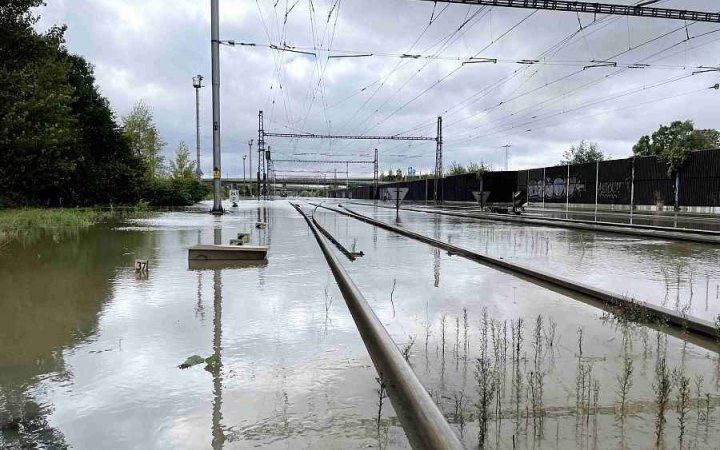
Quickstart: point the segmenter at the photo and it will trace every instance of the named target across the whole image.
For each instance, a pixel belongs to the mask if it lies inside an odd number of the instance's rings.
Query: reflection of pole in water
[[[202,302],[202,271],[198,271],[197,274],[198,282],[197,295],[196,316],[200,315],[200,319],[204,321],[204,308]],[[202,234],[201,230],[198,230],[197,235],[197,244],[200,245],[201,243],[201,234]]]
[[[204,308],[202,302],[202,271],[197,271],[198,286],[197,289],[197,302],[195,310],[197,318],[198,314],[204,322]]]
[[[439,288],[440,276],[440,249],[436,248],[433,251],[433,259],[434,281],[434,286]],[[434,238],[439,241],[440,238],[440,223],[437,217],[434,222]]]
[[[222,374],[222,362],[221,358],[222,346],[221,342],[222,334],[222,282],[220,270],[214,270],[214,294],[213,309],[214,313],[213,322],[213,354],[216,364],[212,372],[213,376],[213,395],[212,428],[212,445],[213,449],[220,449],[224,446],[225,437],[222,428]]]

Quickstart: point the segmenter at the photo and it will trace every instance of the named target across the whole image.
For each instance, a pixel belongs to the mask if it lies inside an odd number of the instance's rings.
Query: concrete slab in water
[[[196,245],[188,248],[188,259],[192,261],[224,261],[247,260],[263,260],[267,257],[268,246],[228,245]]]

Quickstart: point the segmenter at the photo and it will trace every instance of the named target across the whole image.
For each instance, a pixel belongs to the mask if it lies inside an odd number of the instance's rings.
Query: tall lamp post
[[[195,174],[198,179],[202,178],[203,173],[200,166],[200,122],[199,118],[200,90],[203,86],[202,87],[203,75],[198,75],[193,78],[193,86],[196,92],[196,165]]]
[[[246,168],[245,164],[246,158],[248,156],[244,155],[242,156],[243,164],[243,185],[244,183],[246,187],[247,186],[246,179]]]

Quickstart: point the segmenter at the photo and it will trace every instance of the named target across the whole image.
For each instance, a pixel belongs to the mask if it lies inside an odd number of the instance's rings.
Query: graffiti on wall
[[[572,176],[569,179],[569,186],[565,177],[549,177],[545,179],[530,179],[528,183],[528,197],[530,201],[542,201],[544,193],[545,200],[550,201],[566,200],[566,189],[570,199],[577,196],[581,196],[586,190],[586,183],[580,177]]]
[[[598,198],[603,200],[610,201],[614,201],[618,200],[622,198],[626,188],[627,182],[621,181],[623,182],[601,182],[598,187]]]

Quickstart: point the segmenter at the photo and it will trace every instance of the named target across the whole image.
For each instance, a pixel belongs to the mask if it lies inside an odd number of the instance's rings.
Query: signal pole
[[[196,93],[196,164],[195,175],[199,180],[202,176],[202,171],[200,165],[200,125],[199,116],[200,112],[199,110],[200,98],[199,94],[202,87],[203,76],[198,74],[196,77],[193,77],[193,85],[195,89]]]
[[[221,187],[221,163],[220,120],[220,72],[219,49],[219,0],[211,0],[211,50],[212,72],[212,98],[213,120],[213,173],[214,199],[212,211],[213,215],[222,215],[224,212],[221,196],[222,192]]]

